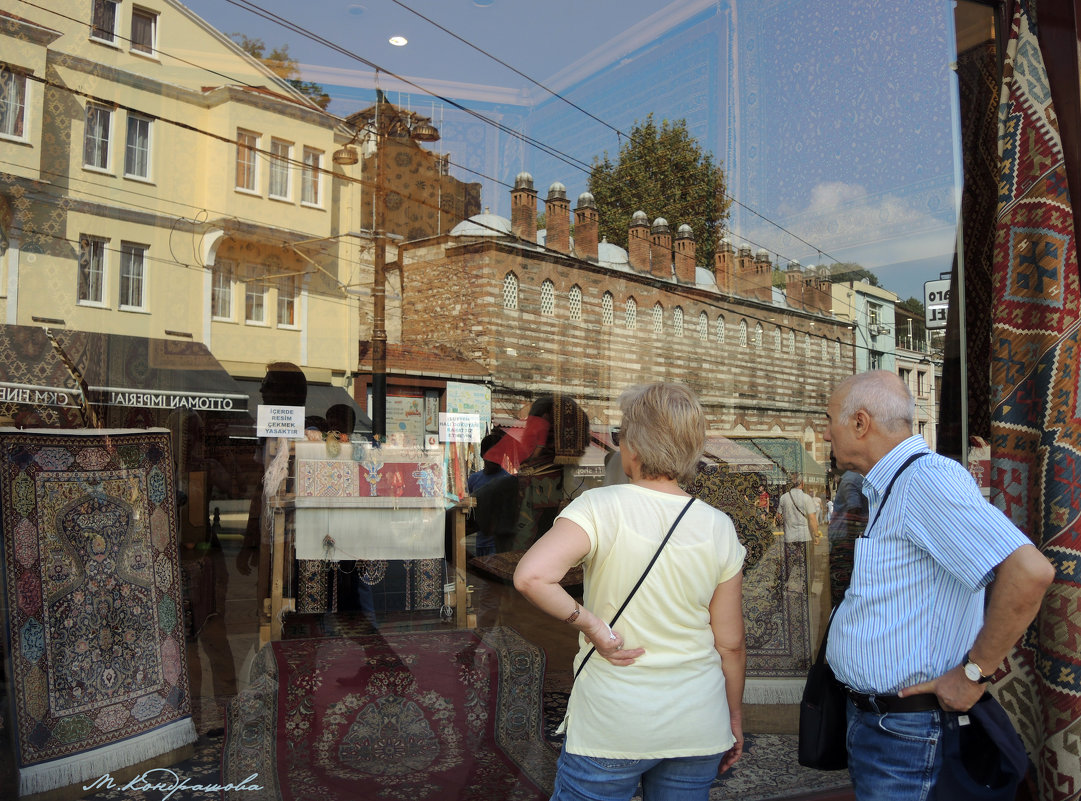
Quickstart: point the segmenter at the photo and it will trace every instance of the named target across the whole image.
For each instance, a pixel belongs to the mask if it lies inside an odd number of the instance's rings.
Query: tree
[[[685,120],[663,121],[658,128],[651,113],[643,122],[635,124],[627,140],[621,145],[617,161],[613,164],[606,150],[602,158],[594,158],[589,180],[589,190],[594,196],[599,214],[599,233],[613,243],[627,247],[628,228],[634,211],[643,210],[651,222],[658,217],[666,218],[674,236],[679,225],[690,224],[695,236],[697,263],[712,266],[718,234],[727,219],[730,204],[723,171],[689,134]]]
[[[321,85],[300,79],[299,63],[288,53],[288,43],[267,52],[265,42],[259,38],[251,38],[244,34],[234,32],[229,35],[244,51],[260,61],[277,75],[307,97],[324,111],[329,105],[331,98]]]
[[[909,312],[918,319],[923,320],[925,317],[925,307],[923,302],[915,297],[911,297],[906,300],[897,303],[896,306]]]

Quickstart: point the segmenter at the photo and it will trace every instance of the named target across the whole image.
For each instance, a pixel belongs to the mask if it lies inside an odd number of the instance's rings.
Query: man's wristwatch
[[[991,674],[985,674],[978,664],[972,661],[970,654],[966,654],[963,669],[966,676],[971,682],[984,683],[991,681]]]

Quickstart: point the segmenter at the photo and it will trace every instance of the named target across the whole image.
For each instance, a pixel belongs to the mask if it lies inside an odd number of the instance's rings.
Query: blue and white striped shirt
[[[914,462],[896,480],[885,507],[879,510],[883,492],[903,462],[912,454],[927,451],[925,440],[915,435],[896,446],[871,469],[862,485],[874,523],[856,543],[852,580],[831,626],[826,658],[841,682],[860,692],[886,694],[941,675],[960,664],[983,624],[984,589],[994,577],[992,570],[1019,547],[1031,542],[999,509],[986,501],[969,473],[958,462],[930,452]]]

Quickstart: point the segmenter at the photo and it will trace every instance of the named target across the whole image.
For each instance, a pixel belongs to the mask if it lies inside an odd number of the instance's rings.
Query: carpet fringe
[[[192,718],[186,717],[134,738],[93,749],[87,752],[19,769],[19,796],[45,792],[81,782],[90,784],[108,773],[132,766],[182,747],[196,741],[197,736]]]
[[[805,682],[805,678],[791,679],[758,679],[748,678],[745,684],[743,699],[744,704],[799,704],[802,698]]]

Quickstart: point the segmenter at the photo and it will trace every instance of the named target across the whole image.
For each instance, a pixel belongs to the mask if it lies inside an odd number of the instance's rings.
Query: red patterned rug
[[[95,778],[187,745],[195,740],[186,667],[172,455],[168,431],[62,433],[0,431],[0,503],[3,519],[4,626],[9,638],[7,654],[20,794],[38,793]]]
[[[236,801],[300,801],[304,799],[392,799],[418,801],[464,798],[533,801],[549,797],[557,754],[542,738],[543,652],[506,627],[272,642],[258,653],[252,667],[250,687],[235,698],[228,711],[222,773],[223,783],[258,785],[262,790],[243,789],[224,795]]]
[[[1056,578],[1045,599],[1039,615],[1009,659],[1005,675],[992,689],[1017,724],[1037,769],[1038,797],[1044,801],[1062,801],[1081,798],[1081,761],[1077,758],[1081,735],[1081,656],[1078,649],[1077,624],[1081,598],[1081,395],[1077,373],[1081,355],[1081,297],[1071,203],[1067,189],[1063,150],[1033,22],[1023,1],[1014,10],[1003,76],[1003,97],[999,121],[999,203],[995,234],[994,314],[992,330],[992,499],[1041,549],[1056,567]]]

